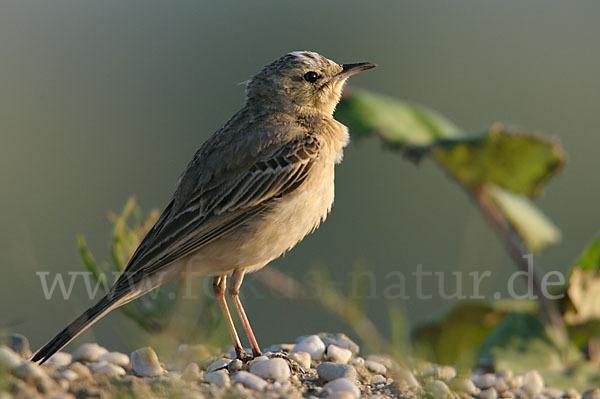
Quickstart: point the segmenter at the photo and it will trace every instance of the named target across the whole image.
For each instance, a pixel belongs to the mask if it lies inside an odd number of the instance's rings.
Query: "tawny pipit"
[[[135,251],[125,270],[105,297],[81,315],[35,354],[31,360],[42,363],[110,311],[129,302],[166,282],[189,274],[214,276],[213,290],[226,319],[238,358],[246,357],[225,300],[226,280],[230,275],[229,294],[241,319],[255,356],[261,353],[239,298],[239,290],[245,273],[258,270],[290,249],[306,235],[316,229],[329,213],[334,199],[334,165],[342,160],[342,152],[349,139],[347,128],[332,117],[347,77],[376,66],[368,62],[339,65],[314,52],[303,51],[286,54],[265,67],[247,83],[245,106],[202,145],[181,176],[174,195],[158,220]]]

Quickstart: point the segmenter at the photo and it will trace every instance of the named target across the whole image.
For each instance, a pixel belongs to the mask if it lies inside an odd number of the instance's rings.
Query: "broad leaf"
[[[442,138],[446,139],[460,137],[460,132],[454,124],[436,112],[426,107],[420,105],[398,100],[390,97],[361,90],[357,90],[343,99],[337,107],[335,117],[350,128],[352,134],[359,137],[373,133],[377,134],[383,139],[384,143],[393,146],[428,146]]]
[[[559,242],[561,238],[561,233],[551,220],[548,219],[526,196],[514,194],[497,186],[489,185],[486,189],[495,203],[532,252],[538,252],[547,246],[555,244]]]

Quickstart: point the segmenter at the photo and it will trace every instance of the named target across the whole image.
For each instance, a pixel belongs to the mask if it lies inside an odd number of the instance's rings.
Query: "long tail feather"
[[[127,296],[117,296],[113,295],[104,297],[97,303],[87,310],[59,333],[50,341],[40,349],[32,356],[31,361],[42,364],[50,358],[55,353],[65,346],[111,310],[129,301],[123,299]]]

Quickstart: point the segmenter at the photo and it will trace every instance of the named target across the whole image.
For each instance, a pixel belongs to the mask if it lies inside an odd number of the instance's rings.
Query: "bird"
[[[334,199],[334,167],[342,160],[343,150],[349,140],[348,128],[334,119],[333,114],[340,99],[344,85],[349,77],[378,66],[370,62],[338,64],[313,51],[295,51],[286,54],[266,65],[246,83],[244,106],[203,143],[180,176],[174,193],[164,210],[133,253],[124,270],[106,295],[72,322],[32,356],[30,360],[42,364],[106,314],[171,280],[200,275],[212,277],[212,290],[225,318],[237,358],[247,360],[262,354],[239,296],[244,275],[258,270],[288,251],[323,222],[331,210]],[[234,304],[252,349],[252,356],[245,352],[231,316],[225,293]]]

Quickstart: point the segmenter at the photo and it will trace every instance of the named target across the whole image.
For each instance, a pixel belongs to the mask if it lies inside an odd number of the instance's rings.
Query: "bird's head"
[[[340,99],[343,87],[348,78],[360,72],[376,67],[375,63],[365,62],[340,65],[314,52],[304,51],[299,51],[286,54],[265,67],[248,82],[246,96],[248,104],[270,107],[285,112],[320,112],[331,116]]]

